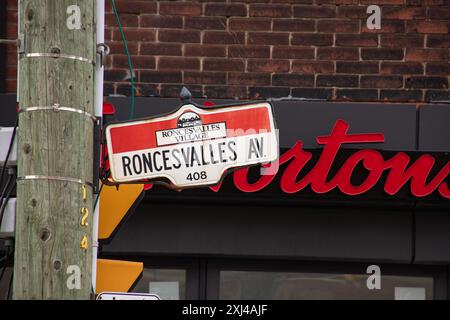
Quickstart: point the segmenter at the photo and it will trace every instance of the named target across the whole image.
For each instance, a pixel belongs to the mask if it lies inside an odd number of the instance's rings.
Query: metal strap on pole
[[[19,40],[17,39],[0,39],[0,44],[8,44],[15,45],[13,44],[17,45],[19,44]]]
[[[68,59],[82,62],[89,63],[95,66],[97,64],[93,60],[78,56],[60,53],[29,53],[21,56],[20,58],[37,58],[41,57],[52,58],[57,58]]]
[[[83,115],[97,123],[98,119],[96,117],[89,113],[85,111],[76,108],[60,106],[59,104],[56,104],[52,106],[46,106],[30,107],[21,109],[18,111],[19,113],[24,112],[45,111],[49,111],[49,110],[58,112],[60,111],[71,112]]]
[[[44,180],[63,181],[68,182],[81,184],[82,185],[86,185],[92,187],[94,185],[90,182],[84,181],[80,179],[73,178],[67,177],[52,176],[38,175],[27,175],[29,176],[25,176],[17,177],[17,181],[36,180]]]

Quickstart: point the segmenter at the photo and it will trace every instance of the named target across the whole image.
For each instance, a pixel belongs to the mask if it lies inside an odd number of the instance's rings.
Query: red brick
[[[363,20],[362,24],[362,28],[361,32],[366,33],[404,33],[405,31],[405,21],[397,20],[383,20],[382,18],[381,23],[381,29],[368,29],[365,22]]]
[[[301,33],[293,33],[291,42],[293,45],[314,46],[332,46],[333,44],[333,40],[334,38],[332,34]]]
[[[445,49],[425,49],[409,48],[411,49],[407,49],[405,59],[407,61],[422,61],[420,62],[427,61],[449,61],[449,51]]]
[[[244,44],[245,42],[245,33],[241,32],[237,32],[217,31],[205,31],[203,35],[203,43],[208,44]]]
[[[203,70],[208,71],[239,71],[243,72],[245,67],[245,66],[244,62],[240,59],[231,59],[209,58],[205,58],[203,62]]]
[[[273,30],[275,31],[279,31],[302,32],[314,32],[315,30],[315,23],[313,20],[299,19],[273,19]]]
[[[6,34],[8,35],[8,39],[9,38],[17,37],[17,24],[8,24],[7,27]]]
[[[317,81],[316,86],[319,87],[358,87],[359,82],[358,80],[358,76],[350,75],[318,75],[317,77]]]
[[[160,57],[158,63],[158,70],[199,70],[200,68],[200,60],[197,58],[175,57]]]
[[[18,12],[16,11],[8,11],[7,14],[7,25],[17,25],[18,21]]]
[[[407,77],[405,80],[405,87],[410,88],[420,88],[441,89],[447,89],[449,88],[448,77],[428,76],[410,76],[412,77]]]
[[[359,74],[374,74],[379,73],[379,67],[378,62],[353,62],[341,61],[337,61],[336,64],[336,73]]]
[[[403,87],[403,77],[401,76],[361,76],[360,83],[360,87],[363,88],[399,88]]]
[[[179,98],[181,92],[184,85],[169,85],[163,84],[162,86],[161,84],[160,95],[162,97],[166,97]],[[202,86],[196,85],[189,85],[187,87],[191,93],[194,98],[203,98]]]
[[[228,57],[247,58],[270,58],[270,47],[268,46],[245,46],[238,45],[234,46],[228,46]]]
[[[166,43],[162,44],[158,43],[143,43],[142,42],[140,51],[142,55],[168,56],[181,56],[182,54],[182,45],[180,44],[176,44]]]
[[[5,82],[5,88],[6,92],[16,92],[17,90],[17,83],[16,79],[6,79]]]
[[[276,2],[278,1],[266,0],[210,0],[201,0],[199,1],[212,2],[226,2],[237,3],[235,2],[242,3],[246,3],[250,4],[255,3],[267,3]]]
[[[6,2],[6,6],[8,11],[17,11],[18,9],[18,1],[16,0],[7,0]]]
[[[333,4],[340,5],[347,4],[345,5],[354,4],[358,4],[359,2],[359,0],[315,0],[315,3],[318,4]]]
[[[152,83],[182,83],[182,72],[180,71],[170,71],[164,70],[166,71],[140,71],[139,74],[139,82]]]
[[[132,64],[134,69],[155,69],[155,59],[154,57],[146,56],[132,56]],[[113,58],[113,65],[114,67],[123,68],[128,68],[128,60],[126,55],[114,55]]]
[[[342,5],[337,8],[337,17],[343,18],[360,19],[365,19],[369,16],[366,11],[367,10],[367,6],[358,6],[346,5]]]
[[[408,21],[407,24],[407,32],[410,33],[416,33],[437,34],[448,34],[449,32],[449,25],[450,23],[446,21]]]
[[[122,41],[107,41],[107,44],[110,48],[110,54],[120,54],[125,52],[124,45]],[[130,54],[135,55],[139,54],[138,53],[138,43],[134,42],[130,42],[129,44],[128,42],[128,47]]]
[[[130,27],[137,27],[139,24],[139,16],[136,14],[121,14],[120,16],[120,20],[123,26]],[[115,27],[117,26],[117,22],[114,14],[105,14],[105,27]]]
[[[380,68],[380,73],[383,74],[397,74],[401,75],[412,74],[423,74],[423,67],[421,63],[411,62],[382,62]]]
[[[192,2],[170,1],[166,2],[159,2],[159,13],[162,15],[173,15],[194,16],[198,16],[202,14],[202,7],[200,3]]]
[[[6,66],[17,66],[17,52],[8,52],[6,55]]]
[[[402,5],[404,4],[404,0],[360,0],[360,4],[373,5]]]
[[[158,85],[152,84],[140,83],[136,83],[135,82],[134,87],[135,96],[154,96],[159,95]],[[116,94],[125,95],[130,95],[131,89],[131,84],[127,83],[118,83],[117,86]]]
[[[378,37],[377,35],[367,34],[349,35],[341,34],[337,34],[336,37],[336,46],[353,47],[377,47],[378,45]]]
[[[363,60],[403,60],[404,56],[404,52],[403,49],[378,48],[364,48],[362,49],[361,50],[361,56]]]
[[[334,73],[335,69],[334,67],[334,63],[330,61],[310,61],[294,60],[292,63],[292,72],[303,74],[307,74]]]
[[[332,18],[336,16],[336,7],[334,6],[320,6],[300,5],[295,5],[294,8],[294,17],[304,18],[308,18],[312,19],[317,18]]]
[[[187,43],[200,43],[200,33],[199,31],[189,30],[159,30],[158,36],[158,40],[161,42]]]
[[[113,34],[114,29],[112,28],[105,28],[105,40],[107,41],[112,40]]]
[[[312,4],[316,1],[316,2],[320,0],[266,0],[264,1],[258,0],[244,0],[247,2],[266,2],[279,3],[298,4]],[[240,1],[238,0],[231,0],[234,1]]]
[[[183,26],[183,17],[179,16],[171,16],[151,15],[141,15],[140,18],[140,25],[141,27],[164,28],[182,28]]]
[[[290,68],[290,62],[287,60],[275,60],[260,59],[256,60],[248,60],[247,65],[247,71],[252,72],[257,72],[278,73],[289,72]]]
[[[314,59],[314,52],[315,52],[314,48],[304,47],[281,46],[275,46],[273,49],[272,58],[289,59],[304,59],[309,60]]]
[[[380,100],[384,101],[401,102],[414,102],[422,100],[423,95],[421,90],[381,90],[380,93]]]
[[[226,74],[224,71],[223,73],[219,72],[204,72],[186,71],[184,74],[184,83],[189,84],[226,84]]]
[[[274,74],[272,78],[272,85],[275,86],[279,86],[300,87],[313,87],[314,85],[314,76],[312,75],[287,74],[286,74]]]
[[[448,0],[406,0],[406,5],[444,5],[445,2],[448,2]]]
[[[15,66],[17,63],[17,47],[13,45],[5,45],[6,48],[5,53],[6,51],[5,58],[6,64],[7,66],[12,64]]]
[[[270,33],[262,32],[249,32],[248,35],[248,44],[255,44],[276,45],[288,45],[289,43],[289,34],[287,33],[278,33],[274,32]]]
[[[320,60],[359,60],[359,52],[358,48],[318,48],[317,54],[317,58]]]
[[[429,75],[441,75],[446,76],[450,75],[450,64],[447,62],[430,62],[426,64],[426,74]]]
[[[319,20],[317,23],[317,30],[318,32],[341,33],[358,33],[360,28],[360,24],[358,20]]]
[[[310,99],[325,100],[331,100],[333,95],[333,89],[327,88],[293,88],[292,91],[292,96],[298,98]]]
[[[205,15],[208,16],[247,16],[247,9],[245,5],[243,4],[236,4],[214,3],[207,3],[205,6]]]
[[[450,20],[450,6],[446,6],[448,7],[429,7],[427,13],[427,15],[428,19],[443,20]]]
[[[287,4],[286,5],[282,4],[252,4],[251,6],[250,4],[249,15],[252,17],[270,17],[274,18],[287,17],[291,17],[292,13],[291,6]]]
[[[16,66],[8,66],[7,68],[6,66],[6,71],[5,73],[6,79],[15,79],[17,75],[17,70]]]
[[[382,34],[381,37],[381,47],[388,48],[403,48],[424,47],[424,36],[420,35],[412,35],[392,34]]]
[[[225,30],[227,25],[226,20],[225,18],[221,18],[215,17],[214,18],[208,17],[185,17],[185,28],[188,29],[211,30]]]
[[[209,57],[225,57],[226,55],[226,47],[222,45],[201,45],[191,44],[185,44],[184,55],[187,56]]]
[[[378,90],[374,89],[337,89],[336,92],[335,96],[335,100],[342,101],[373,101],[378,100]]]
[[[156,37],[156,33],[155,30],[150,29],[124,28],[124,32],[127,42],[140,41],[155,41]],[[115,29],[113,33],[113,40],[117,41],[121,41],[121,35],[118,29]]]
[[[448,35],[428,35],[427,38],[427,47],[432,48],[449,48],[450,46],[450,36]]]
[[[287,87],[270,87],[266,86],[264,87],[250,87],[248,88],[249,94],[249,98],[252,99],[258,99],[277,98],[286,97],[290,95],[291,89]]]
[[[271,29],[271,21],[270,19],[254,18],[230,18],[229,21],[229,26],[230,30],[249,31],[270,31]]]
[[[122,14],[123,13],[146,14],[144,13],[157,13],[157,4],[154,0],[153,2],[149,1],[143,1],[123,0],[115,0],[117,11]]]
[[[249,85],[253,86],[262,85],[270,85],[271,79],[271,78],[270,74],[264,73],[251,73],[247,72],[243,73],[236,73],[230,72],[228,75],[228,84],[231,85]]]
[[[450,99],[450,90],[426,90],[425,97],[425,101],[435,102],[440,101],[449,101]]]
[[[423,19],[426,17],[426,7],[403,7],[386,6],[382,8],[382,19],[391,19],[402,20]]]
[[[246,99],[248,95],[247,94],[247,88],[242,86],[205,86],[204,90],[204,94],[208,99],[208,97],[222,99],[230,98],[233,99]]]
[[[121,82],[130,81],[130,73],[128,69],[108,69],[110,70],[105,70],[105,75],[104,77],[105,81],[110,81]],[[134,73],[134,78],[136,78],[136,73]]]
[[[108,82],[104,82],[103,87],[103,92],[104,96],[107,96],[116,94],[115,89],[115,84],[113,83]]]

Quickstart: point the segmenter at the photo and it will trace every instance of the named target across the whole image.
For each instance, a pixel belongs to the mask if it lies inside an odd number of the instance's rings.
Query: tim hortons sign
[[[281,176],[280,182],[282,191],[290,194],[299,192],[307,187],[311,188],[314,193],[323,194],[338,188],[342,193],[350,196],[359,195],[367,192],[373,188],[385,173],[387,177],[384,183],[384,191],[390,195],[396,195],[404,186],[409,184],[411,193],[416,197],[425,197],[436,191],[443,197],[449,199],[450,193],[448,182],[448,177],[450,173],[450,161],[447,161],[443,167],[435,168],[436,160],[431,154],[422,154],[417,160],[412,161],[410,156],[404,152],[399,152],[385,160],[381,152],[371,149],[363,149],[355,152],[349,156],[334,175],[329,174],[343,143],[347,145],[366,143],[384,143],[384,135],[380,133],[348,134],[349,124],[342,120],[338,120],[335,125],[330,135],[317,137],[316,142],[323,147],[319,158],[310,171],[306,172],[304,168],[311,160],[313,154],[303,149],[302,142],[298,141],[292,148],[280,156],[278,165],[287,164]],[[269,174],[261,175],[257,180],[249,181],[249,168],[244,168],[233,173],[234,183],[239,190],[246,192],[256,192],[265,188],[274,180],[277,170]],[[352,183],[352,177],[358,165],[362,165],[366,173],[363,181],[357,184]],[[215,192],[219,191],[221,186],[210,187]]]
[[[116,183],[154,179],[167,178],[173,185],[180,188],[218,184],[226,170],[233,168],[271,162],[277,159],[279,150],[272,109],[270,103],[263,102],[244,105],[229,106],[204,109],[192,104],[184,105],[174,113],[164,116],[145,120],[122,123],[111,124],[107,126],[105,131],[112,177]]]

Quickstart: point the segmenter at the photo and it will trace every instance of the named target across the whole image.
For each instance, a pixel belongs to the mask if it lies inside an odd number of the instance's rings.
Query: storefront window
[[[145,268],[142,277],[138,282],[132,292],[141,293],[151,293],[159,295],[162,300],[182,300],[186,299],[186,270],[182,269],[157,269]]]
[[[368,300],[388,300],[433,299],[433,277],[418,277],[389,275],[381,276],[381,288],[369,290],[367,286],[367,280],[369,275],[353,274],[300,273],[272,272],[226,271],[221,271],[220,276],[220,299],[262,299],[269,300],[273,299],[296,300],[308,299],[317,300],[336,300],[340,299],[349,300],[363,299]]]

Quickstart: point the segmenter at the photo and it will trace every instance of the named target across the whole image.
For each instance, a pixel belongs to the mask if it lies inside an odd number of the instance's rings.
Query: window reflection
[[[186,300],[186,270],[182,269],[158,269],[144,268],[143,275],[132,291],[138,293],[151,293],[159,295],[162,300]]]
[[[387,275],[381,277],[381,290],[368,290],[366,283],[369,275],[363,274],[341,274],[307,273],[265,272],[233,271],[221,271],[220,276],[220,299],[251,299],[300,300],[304,299],[321,300],[353,300],[362,299],[373,300],[416,299],[433,299],[433,277],[418,277]]]

